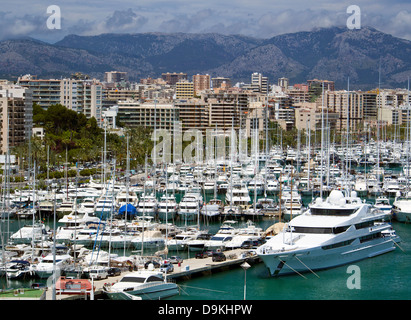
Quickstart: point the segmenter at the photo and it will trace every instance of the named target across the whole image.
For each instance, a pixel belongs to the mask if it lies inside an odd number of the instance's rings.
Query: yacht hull
[[[261,254],[259,256],[268,269],[271,276],[275,276],[308,272],[311,270],[322,270],[349,264],[358,261],[369,258],[395,250],[395,244],[391,238],[382,238],[362,243],[355,241],[350,245],[337,248],[325,249],[318,247],[307,250],[277,252],[273,254]]]
[[[113,292],[106,292],[109,299],[114,300],[131,300],[134,298],[141,298],[141,300],[157,300],[167,298],[179,294],[178,286],[174,283],[163,283],[157,284],[151,286],[149,285],[142,286],[142,288],[136,288],[129,290],[125,291]]]

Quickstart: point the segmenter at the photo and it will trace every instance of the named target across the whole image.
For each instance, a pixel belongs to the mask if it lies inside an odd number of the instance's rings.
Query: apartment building
[[[0,86],[0,129],[1,133],[0,142],[0,151],[4,154],[9,148],[23,144],[30,137],[32,128],[32,94],[30,90],[26,88],[24,88],[3,82]]]
[[[19,78],[17,84],[23,87],[31,89],[32,93],[32,102],[36,103],[46,110],[50,105],[61,104],[70,109],[83,114],[88,118],[95,117],[101,126],[101,117],[103,93],[102,86],[97,80],[71,79],[37,79],[36,76],[26,75]]]
[[[159,129],[173,130],[174,121],[179,119],[178,109],[174,107],[172,101],[152,101],[143,103],[133,100],[126,101],[118,101],[118,110],[117,117],[122,124],[131,127],[135,127],[139,126],[148,127]]]
[[[211,79],[213,89],[220,88],[223,83],[224,83],[228,86],[226,87],[231,87],[231,82],[230,78],[224,77],[215,77]]]
[[[187,100],[175,100],[175,109],[178,110],[178,119],[181,123],[183,129],[195,129],[205,131],[209,126],[209,108],[207,103],[201,99],[191,99]]]
[[[176,83],[181,81],[183,80],[187,80],[187,74],[185,73],[172,73],[166,72],[168,73],[162,73],[162,78],[167,84],[172,85],[176,85]]]
[[[183,80],[176,83],[176,95],[175,93],[176,99],[189,99],[194,97],[194,84],[195,83],[184,80]]]
[[[128,79],[128,75],[127,72],[115,71],[108,71],[110,72],[105,72],[105,74],[104,81],[107,83],[116,83],[129,80]]]
[[[32,75],[24,75],[26,76],[19,77],[17,83],[19,85],[31,89],[32,93],[32,99],[33,103],[37,103],[39,105],[44,109],[47,109],[49,106],[60,103],[61,95],[61,80],[55,79],[37,79],[37,77]]]
[[[101,122],[102,108],[103,92],[102,85],[96,80],[85,80],[63,79],[59,81],[61,86],[60,90],[61,94],[60,99],[60,104],[61,104],[72,110],[84,114],[88,118],[95,117],[99,123]]]
[[[283,92],[287,90],[288,90],[289,86],[289,79],[284,77],[278,79],[278,86],[281,87],[281,88]]]
[[[263,76],[261,73],[253,73],[251,76],[251,80],[250,89],[254,92],[258,92],[262,94],[267,94],[269,90],[269,84],[268,77]]]
[[[197,95],[202,91],[210,89],[210,75],[206,74],[207,75],[202,75],[198,74],[193,76],[194,94]]]
[[[325,92],[324,97],[324,106],[327,111],[339,114],[340,117],[337,126],[337,130],[342,131],[347,130],[347,126],[349,126],[350,130],[354,131],[362,127],[363,127],[364,121],[363,95],[362,92],[350,91],[340,90],[342,91],[329,91]]]
[[[243,92],[239,92],[221,91],[217,93],[210,91],[206,91],[201,94],[201,99],[208,105],[209,111],[209,119],[208,126],[212,128],[216,126],[221,129],[227,129],[233,126],[237,129],[240,127],[245,127],[246,120],[248,112],[249,100],[249,93]]]
[[[314,80],[307,80],[308,88],[309,86],[309,91],[312,90],[314,90],[316,88],[324,88],[324,91],[334,91],[335,89],[335,85],[334,81],[326,80],[312,79]]]

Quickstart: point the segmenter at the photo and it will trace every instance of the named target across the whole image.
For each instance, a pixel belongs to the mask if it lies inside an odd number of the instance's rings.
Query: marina
[[[52,299],[54,273],[63,281],[77,281],[68,285],[81,290],[68,293],[60,289],[56,299],[107,299],[115,297],[123,299],[139,300],[143,293],[110,294],[115,284],[143,272],[155,272],[162,276],[157,281],[159,286],[169,286],[172,294],[154,295],[149,299],[183,299],[191,282],[242,272],[244,262],[272,278],[288,274],[300,278],[359,262],[367,258],[374,259],[403,254],[403,234],[398,234],[396,224],[408,228],[407,211],[401,211],[400,201],[407,200],[409,178],[400,167],[392,168],[382,162],[379,171],[385,170],[383,176],[379,176],[376,183],[379,193],[368,188],[368,177],[373,185],[376,172],[369,168],[370,175],[358,164],[345,171],[347,162],[342,160],[318,171],[318,163],[308,161],[303,152],[274,148],[270,149],[270,155],[251,172],[250,165],[255,164],[256,156],[248,162],[219,162],[174,166],[172,172],[163,164],[151,169],[146,167],[146,173],[121,182],[116,179],[115,163],[108,171],[111,175],[104,185],[91,178],[89,183],[76,184],[76,179],[61,188],[45,192],[34,189],[35,196],[21,202],[21,191],[15,193],[19,198],[14,204],[12,195],[8,198],[9,214],[2,219],[2,232],[8,239],[2,249],[1,284],[9,290],[20,289],[39,282],[48,288],[42,299]],[[307,251],[308,245],[322,252],[333,252],[333,259],[325,258]],[[25,218],[16,213],[31,206],[33,214]],[[168,259],[181,256],[182,262],[171,263]],[[337,253],[337,249],[349,248],[347,252]],[[270,263],[278,250],[276,264]],[[117,268],[120,274],[107,275]],[[279,249],[274,249],[275,238],[279,243]],[[371,243],[376,243],[376,250],[370,248]],[[333,159],[340,153],[336,147]],[[356,228],[358,236],[350,236]],[[288,160],[294,154],[300,157]],[[170,180],[178,183],[168,186]],[[177,184],[185,188],[174,188]],[[154,287],[154,283],[143,287]],[[359,185],[364,180],[365,187]],[[369,246],[356,246],[363,243]],[[312,260],[304,258],[307,254]]]

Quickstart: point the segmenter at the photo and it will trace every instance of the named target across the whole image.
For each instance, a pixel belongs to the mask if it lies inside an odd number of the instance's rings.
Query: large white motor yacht
[[[309,206],[309,210],[291,220],[280,233],[270,239],[257,249],[257,254],[265,264],[272,276],[330,268],[350,263],[367,258],[373,257],[394,250],[399,239],[396,235],[390,224],[382,222],[386,214],[379,210],[373,210],[371,205],[363,202],[354,192],[349,196],[338,190],[333,190],[325,201],[319,197]]]

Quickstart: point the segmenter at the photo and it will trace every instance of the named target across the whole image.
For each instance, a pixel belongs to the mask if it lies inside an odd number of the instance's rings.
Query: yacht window
[[[293,228],[292,232],[301,233],[322,234],[332,234],[333,232],[333,228],[312,227],[302,227],[294,226],[291,228]],[[289,231],[291,230],[287,229],[288,232],[291,232]]]
[[[336,234],[341,233],[346,231],[350,226],[340,226],[342,227],[337,227],[333,228],[333,233]]]
[[[357,208],[353,209],[338,209],[320,208],[311,208],[310,210],[312,215],[322,215],[341,216],[347,216],[353,214],[355,211],[356,213]]]
[[[350,240],[344,241],[337,243],[325,246],[322,246],[322,249],[326,250],[340,247],[348,245],[349,245],[356,239],[352,239]]]
[[[366,221],[368,222],[358,223],[360,224],[355,224],[355,228],[358,229],[367,228],[373,226],[374,226],[374,221]]]
[[[150,276],[147,280],[146,282],[154,282],[163,281],[161,278],[154,276]]]
[[[381,237],[381,233],[379,232],[377,233],[375,233],[365,236],[359,238],[361,243],[375,239],[379,238]]]
[[[143,283],[145,279],[144,278],[136,277],[125,277],[121,279],[120,282],[128,282]]]

